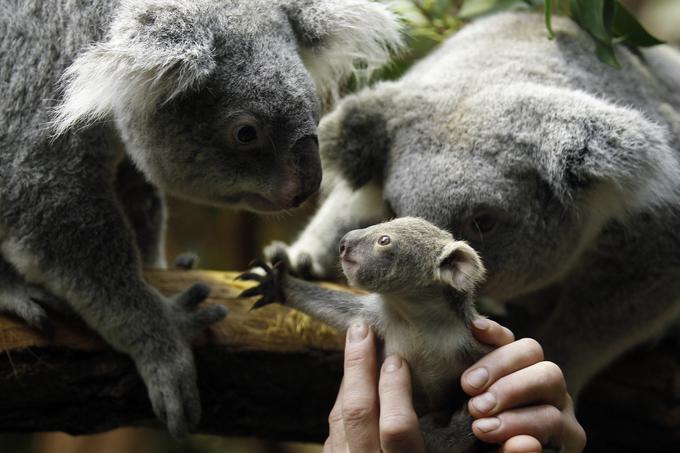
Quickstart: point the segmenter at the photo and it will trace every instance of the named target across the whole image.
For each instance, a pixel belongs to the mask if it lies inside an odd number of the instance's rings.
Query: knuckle
[[[539,363],[546,383],[552,387],[554,387],[561,392],[566,392],[566,384],[563,373],[561,369],[558,365],[553,362],[549,361],[544,361]]]
[[[406,415],[393,415],[391,416],[384,416],[380,421],[380,435],[382,443],[393,444],[399,444],[405,442],[412,434],[417,427],[417,420],[413,417]]]
[[[521,343],[526,355],[530,358],[537,361],[542,361],[544,358],[544,354],[543,349],[539,342],[532,338],[523,338],[517,341]]]
[[[328,424],[331,426],[335,426],[341,424],[343,421],[343,415],[340,409],[336,407],[333,408],[329,414],[328,419]]]
[[[342,420],[344,424],[352,426],[364,424],[368,420],[369,420],[375,416],[374,411],[370,404],[358,402],[344,404],[342,411]]]
[[[345,352],[345,368],[354,368],[361,367],[365,366],[368,358],[368,354],[365,348],[362,348],[360,343],[359,345],[347,346]]]

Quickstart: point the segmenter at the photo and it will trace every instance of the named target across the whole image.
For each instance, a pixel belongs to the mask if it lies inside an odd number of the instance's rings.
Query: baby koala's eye
[[[383,235],[378,239],[377,243],[382,246],[385,246],[391,243],[391,238],[387,235]]]

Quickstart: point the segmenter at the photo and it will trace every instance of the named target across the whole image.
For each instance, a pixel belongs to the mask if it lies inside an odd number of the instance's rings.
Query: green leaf
[[[636,18],[629,13],[624,6],[617,2],[617,6],[613,22],[613,30],[616,36],[624,37],[624,42],[635,46],[647,47],[665,43],[652,35],[638,22]]]
[[[552,5],[552,0],[545,0],[544,12],[545,16],[545,21],[546,27],[548,31],[550,39],[554,39],[555,35],[552,26],[552,9],[553,3]]]
[[[616,69],[621,69],[621,66],[617,59],[613,45],[611,43],[604,43],[595,38],[596,48],[596,54],[599,60],[608,65]]]
[[[505,10],[517,5],[522,5],[526,3],[524,0],[465,0],[462,5],[458,13],[458,17],[462,19],[471,19],[475,17],[503,10]]]
[[[592,34],[598,40],[606,44],[611,43],[611,36],[606,27],[604,21],[605,3],[611,0],[571,0],[571,10],[574,20],[583,28]]]

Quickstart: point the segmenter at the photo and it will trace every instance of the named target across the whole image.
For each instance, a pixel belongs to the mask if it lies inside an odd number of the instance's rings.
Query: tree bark
[[[146,272],[147,280],[166,294],[178,293],[195,282],[204,282],[214,287],[207,304],[223,304],[231,310],[226,320],[212,328],[196,341],[195,349],[203,410],[199,432],[233,436],[254,436],[276,440],[303,441],[323,441],[327,432],[327,417],[337,392],[341,376],[343,339],[332,329],[298,312],[276,305],[249,313],[252,301],[236,299],[238,294],[249,284],[232,280],[236,273],[170,270]],[[9,317],[0,317],[0,400],[0,432],[64,431],[73,434],[95,433],[121,426],[160,426],[153,416],[144,386],[129,358],[112,350],[83,324],[54,315],[55,334],[52,340]],[[592,383],[581,398],[579,417],[589,434],[590,451],[675,452],[680,440],[680,366],[676,344],[669,340],[658,345],[642,347],[619,360]]]

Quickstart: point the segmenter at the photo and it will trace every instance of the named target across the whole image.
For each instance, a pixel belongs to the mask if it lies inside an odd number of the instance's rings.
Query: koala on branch
[[[262,263],[266,276],[253,272],[242,274],[241,279],[258,281],[260,285],[243,291],[242,297],[261,295],[254,308],[277,302],[304,312],[344,332],[357,318],[366,321],[384,343],[380,359],[395,353],[409,362],[414,384],[414,406],[419,416],[428,452],[465,452],[474,442],[471,427],[471,419],[463,402],[463,407],[454,407],[454,389],[460,389],[460,374],[490,350],[471,335],[470,324],[477,314],[473,301],[475,288],[484,278],[485,270],[478,255],[467,243],[455,240],[451,234],[419,218],[405,217],[359,230],[350,231],[340,241],[339,249],[342,267],[350,285],[372,292],[366,295],[354,295],[321,287],[315,284],[287,275],[288,259],[285,248],[281,247],[273,256],[274,268]]]
[[[191,341],[196,334],[225,316],[224,307],[199,308],[210,288],[197,284],[176,297],[164,297],[142,279],[141,267],[164,267],[164,192],[198,202],[268,213],[296,207],[317,191],[322,177],[316,132],[322,103],[350,73],[373,69],[387,60],[400,43],[399,22],[383,5],[363,0],[102,0],[90,2],[47,0],[7,0],[0,4],[0,210],[0,310],[13,313],[39,329],[48,325],[44,304],[76,314],[116,349],[130,355],[146,384],[154,411],[176,437],[186,434],[199,421],[200,411]]]

